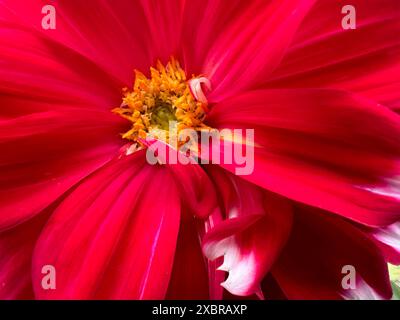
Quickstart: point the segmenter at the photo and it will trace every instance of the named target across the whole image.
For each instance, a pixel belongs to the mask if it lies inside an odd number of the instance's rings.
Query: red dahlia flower
[[[398,224],[400,219],[400,119],[395,110],[400,108],[400,4],[398,0],[351,1],[357,12],[357,29],[342,29],[342,8],[349,1],[335,0],[185,1],[119,0],[75,1],[60,0],[53,3],[58,17],[55,31],[41,28],[42,8],[48,1],[0,0],[0,173],[0,297],[4,299],[118,299],[231,298],[235,296],[299,299],[333,299],[345,297],[365,297],[366,292],[389,299],[391,292],[386,262],[400,264]],[[236,176],[234,164],[148,164],[146,158],[147,138],[153,129],[165,130],[163,121],[174,119],[184,128],[255,129],[254,170],[248,175]],[[355,267],[357,288],[349,293],[342,286],[344,265]],[[56,288],[43,288],[44,266],[53,266],[56,273]]]

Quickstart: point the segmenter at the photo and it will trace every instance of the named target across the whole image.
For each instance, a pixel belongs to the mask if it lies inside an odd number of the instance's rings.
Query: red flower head
[[[392,297],[386,263],[400,264],[400,118],[396,112],[400,107],[400,2],[396,0],[351,1],[357,12],[356,29],[344,30],[342,8],[349,4],[343,0],[259,0],[251,1],[107,0],[85,1],[60,0],[53,3],[57,20],[53,28],[42,28],[44,0],[1,0],[0,11],[0,299],[217,299],[247,296],[271,299],[337,299],[345,297]],[[164,146],[171,156],[185,141],[170,145],[169,139],[188,129],[197,133],[255,129],[252,143],[225,138],[213,152],[225,159],[227,142],[254,150],[254,166],[239,176],[240,161],[171,163],[155,152],[156,163],[149,163],[147,154],[157,146]],[[344,272],[354,267],[356,288],[348,292],[343,285]],[[46,287],[46,271],[55,272],[55,283]],[[194,150],[199,158],[205,142],[197,141]],[[174,132],[168,125],[175,122]]]

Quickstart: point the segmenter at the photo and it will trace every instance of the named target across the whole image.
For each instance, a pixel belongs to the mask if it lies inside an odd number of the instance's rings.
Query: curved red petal
[[[253,91],[234,97],[214,106],[208,119],[210,125],[219,128],[255,129],[254,172],[243,177],[267,189],[292,199],[331,211],[368,225],[383,226],[396,222],[399,218],[399,191],[397,185],[399,170],[400,148],[400,120],[396,113],[372,101],[342,91],[319,89],[279,89]],[[221,164],[233,172],[238,165]]]
[[[389,280],[387,264],[381,252],[370,237],[355,226],[339,217],[317,209],[300,205],[296,207],[292,235],[280,258],[274,267],[272,273],[285,294],[290,299],[341,299],[346,296],[353,295],[351,289],[345,290],[342,285],[342,281],[349,271],[343,272],[345,266],[355,267],[356,287],[353,291],[364,290],[365,283],[382,297],[387,299],[391,297],[391,288]]]
[[[398,36],[400,32],[400,3],[396,0],[369,1],[357,0],[350,2],[343,0],[327,0],[317,2],[299,28],[295,38],[281,64],[269,78],[264,78],[264,82],[267,86],[280,87],[320,87],[341,89],[359,93],[396,109],[400,107],[400,40]],[[342,8],[350,4],[356,9],[356,30],[344,30],[340,21],[346,16],[342,13]]]
[[[115,119],[111,113],[97,111],[83,113],[79,110],[61,110],[36,113],[13,119],[0,121],[0,147],[2,151],[0,155],[0,201],[2,205],[2,210],[0,214],[0,230],[10,227],[26,220],[44,209],[70,188],[82,179],[115,157],[120,147],[118,119]]]
[[[57,209],[42,233],[35,250],[33,261],[33,274],[35,294],[38,299],[163,299],[166,293],[172,268],[179,225],[180,207],[175,185],[168,172],[163,168],[146,165],[143,151],[130,156],[115,160],[81,184]],[[43,265],[53,265],[57,273],[57,286],[55,290],[44,290],[41,286],[41,270]]]
[[[260,283],[278,256],[289,235],[291,224],[291,209],[288,201],[271,193],[262,193],[258,188],[236,178],[227,178],[229,182],[224,185],[219,184],[220,188],[232,188],[233,199],[223,195],[224,206],[227,219],[217,223],[208,230],[203,239],[203,249],[207,257],[212,260],[220,257],[224,257],[223,264],[217,269],[229,272],[229,276],[221,285],[231,293],[236,295],[243,296],[261,293]]]

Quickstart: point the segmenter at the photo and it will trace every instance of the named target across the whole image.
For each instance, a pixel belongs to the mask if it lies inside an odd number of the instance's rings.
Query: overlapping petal
[[[145,142],[149,145],[146,151],[146,158],[148,162],[154,165],[162,164],[167,166],[178,186],[180,199],[184,205],[192,213],[202,218],[207,218],[217,206],[217,202],[215,190],[212,181],[206,172],[194,158],[178,150],[172,146],[160,140],[149,139]]]
[[[28,222],[10,230],[0,233],[0,284],[0,300],[26,299],[34,299],[31,274],[32,255],[35,244],[46,221],[51,211],[47,211]]]
[[[24,221],[41,211],[80,180],[106,163],[116,155],[121,143],[118,136],[121,122],[109,113],[97,111],[83,113],[79,110],[72,110],[40,112],[8,120],[0,121],[0,147],[2,151],[0,155],[0,201],[2,205],[0,216],[0,229],[8,228]]]
[[[220,101],[224,98],[233,95],[242,89],[254,84],[258,76],[266,77],[277,67],[291,41],[293,36],[302,20],[314,3],[314,0],[292,0],[276,1],[254,1],[239,4],[239,7],[234,7],[235,1],[226,8],[225,2],[221,2],[200,4],[196,2],[189,4],[185,7],[184,34],[183,41],[188,44],[186,56],[189,70],[194,69],[189,63],[199,64],[202,59],[203,67],[200,72],[210,79],[213,89],[209,97],[210,101]],[[198,48],[193,46],[194,40],[199,40],[199,52],[195,52]],[[212,15],[206,14],[211,10],[215,11]],[[221,20],[217,19],[222,11]]]
[[[355,0],[350,3],[344,0],[328,0],[317,2],[302,23],[285,57],[277,70],[269,78],[263,78],[268,86],[285,88],[292,87],[322,87],[342,89],[359,93],[394,108],[399,108],[400,76],[400,40],[398,36],[400,29],[400,2],[393,0],[371,1],[367,3],[361,0]],[[341,9],[347,5],[351,5],[355,8],[356,30],[343,30],[341,22],[344,16]]]
[[[1,94],[0,101],[2,105],[0,112],[0,118],[10,118],[31,113],[66,108],[80,108],[88,112],[94,109],[109,110],[120,102],[120,95],[121,87],[113,82],[109,76],[100,69],[92,62],[48,39],[42,35],[34,33],[30,29],[11,23],[5,23],[0,20],[0,56],[1,66],[0,89]]]
[[[263,187],[295,200],[328,210],[369,225],[387,225],[399,220],[399,199],[395,192],[390,193],[380,192],[380,188],[387,188],[395,190],[398,177],[400,149],[400,121],[397,114],[374,102],[349,93],[333,90],[304,89],[264,90],[249,92],[215,105],[208,119],[211,125],[220,128],[255,128],[255,162],[254,172],[245,178]],[[224,165],[224,167],[234,170],[234,165]]]
[[[207,299],[211,298],[209,291],[208,269],[206,261],[201,249],[200,242],[200,237],[198,231],[198,225],[202,220],[197,219],[189,210],[184,210],[181,215],[181,222],[172,272],[166,297],[168,299],[183,300],[198,299]]]
[[[275,261],[287,239],[291,228],[292,214],[289,202],[281,197],[268,193],[264,193],[258,188],[233,176],[227,175],[214,170],[213,175],[221,192],[224,211],[226,219],[222,221],[215,221],[205,235],[203,241],[203,249],[207,257],[212,260],[223,256],[223,264],[217,269],[229,272],[229,276],[221,285],[231,293],[241,296],[256,294],[262,298],[260,283]]]
[[[43,17],[42,8],[50,3],[42,0],[22,1],[13,1],[5,0],[0,3],[1,9],[0,21],[14,22],[29,29],[31,33],[38,34],[52,42],[57,43],[63,48],[63,52],[69,49],[94,64],[109,75],[113,79],[109,85],[116,85],[120,88],[133,82],[133,68],[147,70],[151,64],[149,49],[151,45],[146,17],[139,1],[122,1],[114,2],[106,0],[101,0],[97,3],[77,1],[58,1],[55,5],[57,17],[55,30],[43,30],[41,23]],[[55,54],[60,55],[60,51]]]
[[[371,238],[352,224],[326,212],[302,206],[297,206],[295,211],[292,235],[279,260],[273,269],[272,273],[285,294],[290,299],[340,299],[353,295],[349,287],[347,291],[342,285],[343,279],[349,272],[342,268],[346,266],[354,267],[356,282],[356,288],[352,291],[363,290],[369,287],[381,298],[390,298],[392,293],[389,280],[387,265],[383,256]],[[356,294],[363,294],[363,291]]]
[[[57,208],[37,243],[33,260],[33,273],[35,296],[41,299],[84,299],[93,298],[122,299],[160,299],[164,297],[167,290],[174,257],[180,218],[180,206],[175,184],[165,168],[146,166],[143,152],[138,152],[133,155],[116,160],[105,167],[84,182]],[[42,265],[53,265],[57,273],[57,289],[44,291],[40,284]]]
[[[357,273],[357,285],[385,298],[391,297],[385,261],[400,262],[398,249],[400,121],[397,115],[384,107],[399,109],[400,76],[400,3],[395,0],[374,1],[365,6],[362,0],[352,1],[357,10],[357,30],[341,29],[341,8],[349,3],[341,0],[307,0],[213,1],[99,0],[94,6],[92,2],[61,0],[57,2],[57,29],[43,30],[40,23],[45,1],[0,0],[0,150],[0,201],[2,205],[0,216],[0,298],[31,298],[33,294],[39,299],[102,299],[223,298],[222,286],[234,295],[301,299],[346,297],[340,285],[343,265],[355,265]],[[198,165],[148,165],[143,150],[131,155],[119,154],[124,123],[108,111],[120,103],[120,88],[131,84],[135,68],[145,72],[159,59],[165,62],[172,54],[182,61],[189,75],[200,74],[211,80],[212,90],[206,96],[213,105],[207,121],[213,128],[255,128],[255,168],[243,180],[217,167],[205,171]],[[44,290],[41,285],[44,265],[55,265],[57,284],[56,290]],[[55,211],[35,245],[45,220],[35,216],[63,195],[67,197]],[[34,245],[33,278],[28,274]],[[297,201],[292,235],[293,208],[290,199]],[[223,164],[224,169],[235,171],[237,165]],[[210,261],[203,258],[199,242]],[[243,91],[249,88],[262,88],[257,91]]]
[[[378,245],[379,246],[389,262],[393,264],[400,265],[400,222],[398,221],[386,227],[382,228],[374,229],[368,231],[376,240]]]

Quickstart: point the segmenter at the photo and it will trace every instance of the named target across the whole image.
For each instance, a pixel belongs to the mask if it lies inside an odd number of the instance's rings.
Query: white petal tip
[[[194,78],[190,80],[189,81],[189,86],[191,91],[193,95],[196,100],[206,104],[207,103],[207,99],[203,91],[202,85],[206,85],[204,86],[209,90],[211,90],[211,84],[210,80],[204,77],[200,77],[198,78]]]

